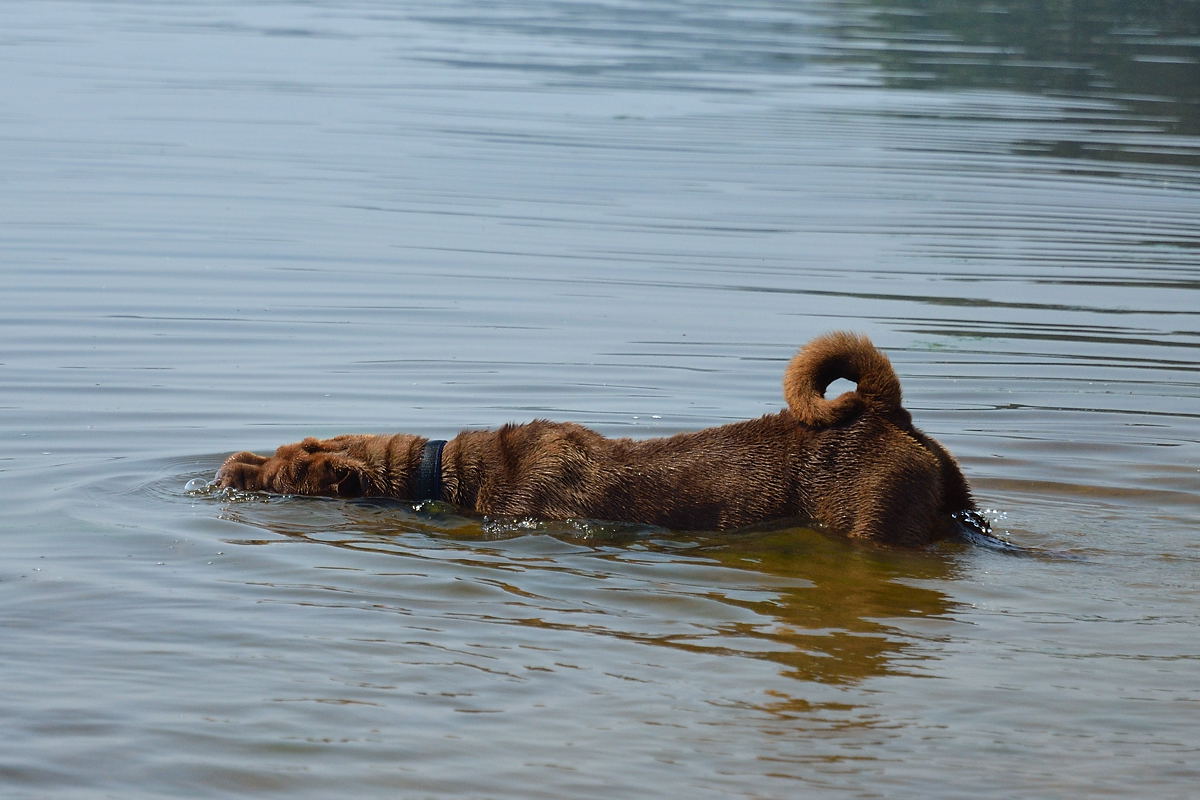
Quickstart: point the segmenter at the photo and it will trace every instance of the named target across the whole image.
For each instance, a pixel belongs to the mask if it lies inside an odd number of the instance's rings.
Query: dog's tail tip
[[[792,360],[784,376],[784,395],[791,412],[806,424],[817,426],[833,425],[851,418],[866,409],[885,414],[900,409],[901,391],[899,381],[889,360],[865,335],[839,331],[820,336],[803,347]],[[828,385],[840,377],[857,383],[856,389],[831,400],[824,397]]]

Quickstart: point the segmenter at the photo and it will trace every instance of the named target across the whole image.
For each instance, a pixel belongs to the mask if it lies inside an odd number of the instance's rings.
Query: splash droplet
[[[202,478],[193,478],[186,483],[184,487],[184,491],[189,494],[207,494],[211,491],[212,483]]]

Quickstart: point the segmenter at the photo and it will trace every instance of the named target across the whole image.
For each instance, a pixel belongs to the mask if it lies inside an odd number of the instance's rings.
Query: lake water
[[[388,3],[375,0],[243,2],[9,2],[0,34],[0,507],[0,795],[5,798],[334,797],[376,798],[1190,797],[1200,778],[1200,7],[1195,2],[716,2],[651,0]],[[235,449],[265,449],[312,434],[406,431],[434,436],[542,416],[585,423],[609,435],[664,435],[777,411],[782,369],[800,343],[831,328],[865,331],[894,358],[916,421],[956,453],[997,530],[1032,555],[954,543],[926,551],[877,550],[798,526],[719,536],[600,524],[484,520],[398,504],[279,498],[235,500],[184,491]]]

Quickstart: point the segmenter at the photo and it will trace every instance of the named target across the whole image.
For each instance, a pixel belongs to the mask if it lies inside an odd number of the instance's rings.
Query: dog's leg
[[[279,493],[344,497],[359,497],[373,492],[373,488],[380,483],[378,465],[372,463],[368,456],[372,449],[362,440],[375,437],[344,436],[326,440],[307,438],[301,442],[282,446],[270,457],[242,451],[229,457],[218,471],[216,481],[219,487]]]

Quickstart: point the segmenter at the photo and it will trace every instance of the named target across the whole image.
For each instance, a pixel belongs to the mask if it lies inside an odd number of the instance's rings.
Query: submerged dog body
[[[444,444],[435,485],[441,483],[437,498],[478,513],[562,519],[589,518],[653,524],[681,530],[725,530],[779,518],[804,517],[857,538],[907,545],[926,543],[955,533],[954,513],[975,509],[967,484],[952,456],[935,441],[918,430],[902,406],[899,382],[887,358],[864,337],[835,332],[812,341],[791,361],[784,378],[785,411],[751,420],[653,440],[610,439],[579,425],[542,420],[485,431],[465,431]],[[290,494],[425,499],[422,470],[429,471],[427,438],[406,434],[349,435],[285,445],[268,457],[242,451],[228,458],[217,474],[219,486]],[[856,389],[829,401],[824,389],[838,377],[857,382]]]

